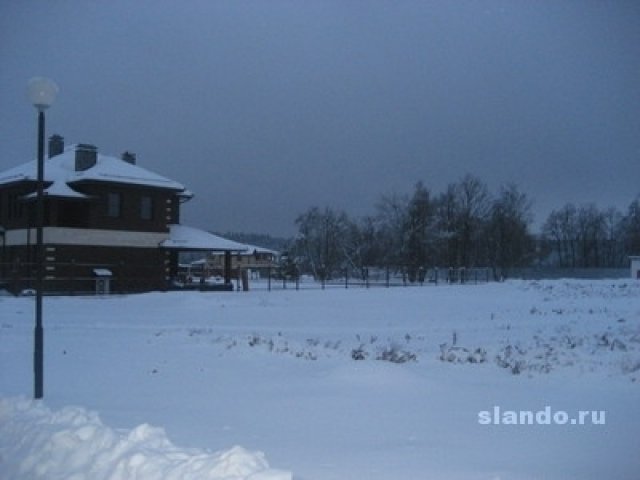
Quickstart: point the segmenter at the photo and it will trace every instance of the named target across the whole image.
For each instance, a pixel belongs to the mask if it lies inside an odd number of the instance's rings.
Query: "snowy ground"
[[[640,282],[568,280],[475,285],[225,293],[180,292],[108,297],[45,298],[45,401],[34,403],[26,399],[32,392],[33,298],[0,297],[0,478],[128,479],[167,478],[286,479],[304,480],[361,479],[637,479],[640,474],[637,446],[640,424]],[[481,424],[480,414],[494,409],[542,413],[541,422],[529,425]],[[606,422],[572,424],[580,411],[605,412]],[[555,417],[553,422],[544,422],[547,412],[568,414]]]

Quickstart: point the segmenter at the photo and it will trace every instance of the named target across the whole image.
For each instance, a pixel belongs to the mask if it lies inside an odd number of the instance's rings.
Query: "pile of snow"
[[[238,446],[222,452],[208,453],[201,450],[179,448],[170,442],[163,429],[144,424],[129,431],[116,431],[103,424],[97,414],[78,407],[66,407],[53,412],[40,401],[34,401],[23,398],[0,398],[0,478],[11,478],[83,480],[148,480],[291,480],[291,473],[270,469],[262,452],[250,452]]]

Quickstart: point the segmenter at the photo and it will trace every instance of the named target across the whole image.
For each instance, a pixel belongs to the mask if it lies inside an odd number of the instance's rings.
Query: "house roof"
[[[266,253],[278,256],[277,255],[281,254],[278,251],[258,246],[247,244],[246,245],[246,246],[249,251],[249,252],[253,254],[254,252],[261,253]]]
[[[170,231],[169,238],[160,243],[162,247],[171,249],[184,250],[217,251],[230,251],[241,252],[247,249],[246,245],[242,244],[196,228],[183,225],[170,225]]]
[[[46,159],[44,165],[44,179],[47,186],[45,190],[51,196],[76,197],[83,195],[73,189],[73,185],[83,182],[107,182],[176,190],[191,195],[182,184],[130,163],[119,158],[97,153],[96,164],[82,171],[75,171],[75,155],[77,145],[71,145],[62,153],[53,157]],[[37,181],[37,161],[34,160],[0,173],[0,186],[21,181]]]
[[[246,255],[253,255],[254,253],[271,254],[277,256],[281,253],[280,252],[262,247],[249,244],[242,244],[245,248],[242,253]],[[211,252],[214,254],[217,252]]]
[[[63,197],[70,198],[87,199],[91,197],[72,189],[67,183],[63,182],[54,182],[42,191],[45,193],[43,194],[49,197]],[[26,199],[35,199],[37,195],[37,192],[33,192],[23,197]]]

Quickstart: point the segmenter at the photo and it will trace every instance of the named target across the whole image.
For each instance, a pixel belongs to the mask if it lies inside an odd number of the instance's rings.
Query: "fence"
[[[232,284],[223,285],[218,282],[211,282],[200,279],[188,284],[177,282],[158,282],[156,269],[143,265],[132,265],[127,262],[127,275],[117,274],[122,271],[122,264],[100,264],[72,262],[47,263],[45,274],[44,289],[46,294],[73,294],[119,293],[155,290],[200,290],[205,291],[228,290],[268,290],[303,289],[399,287],[447,284],[470,284],[485,283],[491,280],[490,268],[427,268],[419,270],[412,282],[408,267],[366,268],[357,270],[345,269],[338,275],[327,278],[316,279],[310,275],[290,274],[286,275],[277,267],[253,269],[249,275],[236,272],[240,276],[232,278]],[[16,294],[35,288],[36,276],[36,266],[34,262],[0,263],[0,288]],[[96,269],[105,272],[105,276],[96,275]]]
[[[186,285],[161,280],[156,267],[127,263],[126,274],[120,273],[124,264],[92,264],[75,262],[47,264],[45,271],[44,290],[46,294],[60,293],[69,295],[80,294],[140,292],[152,290],[201,290],[205,291],[226,290],[298,290],[305,289],[399,287],[450,284],[471,284],[486,283],[496,278],[491,268],[423,268],[413,274],[414,281],[410,280],[409,269],[404,266],[381,268],[347,269],[326,279],[295,273],[283,274],[282,270],[276,267],[251,270],[251,274],[232,279],[232,284],[202,282]],[[510,270],[505,277],[531,280],[569,278],[588,279],[629,278],[629,269],[596,269],[523,268]],[[35,262],[0,263],[0,288],[16,294],[35,288]],[[95,274],[96,269],[111,272],[104,277]]]
[[[360,270],[345,269],[339,274],[326,279],[322,278],[317,279],[310,275],[301,275],[293,274],[283,275],[280,270],[273,268],[267,268],[253,271],[249,282],[251,289],[259,290],[310,289],[342,288],[347,289],[352,288],[399,287],[433,285],[444,284],[470,284],[485,283],[491,280],[490,268],[430,268],[421,270],[414,281],[410,281],[410,276],[406,267],[389,267],[387,268],[367,268]]]
[[[409,281],[408,267],[390,267],[388,268],[369,268],[361,271],[345,270],[339,275],[326,280],[308,275],[282,275],[277,268],[254,270],[250,282],[250,288],[256,290],[346,288],[401,287],[446,284],[475,284],[510,278],[515,279],[533,280],[571,278],[576,279],[616,279],[629,277],[629,269],[589,268],[562,269],[554,268],[528,268],[512,269],[502,275],[489,267],[466,268],[425,268],[416,275],[421,280]],[[238,280],[237,289],[242,288]]]

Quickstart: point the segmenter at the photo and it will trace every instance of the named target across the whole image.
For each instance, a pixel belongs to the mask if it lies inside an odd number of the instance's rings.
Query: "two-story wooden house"
[[[65,148],[62,137],[55,135],[49,141],[49,158],[45,159],[44,192],[45,217],[43,233],[45,254],[45,292],[92,292],[99,277],[108,277],[111,291],[128,292],[166,289],[177,270],[179,250],[190,250],[189,239],[172,239],[172,230],[183,235],[184,229],[179,229],[181,203],[193,196],[183,185],[138,166],[135,155],[127,152],[118,158],[100,154],[93,145],[79,144]],[[33,286],[35,251],[35,202],[37,162],[33,161],[0,173],[0,280],[8,290],[17,292]],[[215,249],[217,245],[200,242],[198,249]],[[224,245],[221,250],[234,251],[234,245]]]

